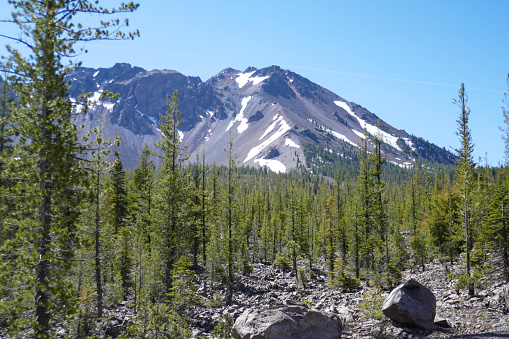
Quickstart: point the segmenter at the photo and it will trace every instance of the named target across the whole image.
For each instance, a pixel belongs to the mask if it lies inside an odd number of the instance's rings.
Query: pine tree
[[[135,305],[138,306],[138,297],[143,287],[144,280],[147,263],[150,259],[153,245],[151,239],[152,230],[153,206],[152,207],[155,182],[155,167],[151,159],[151,152],[147,144],[145,144],[140,155],[140,162],[139,166],[135,168],[133,179],[134,203],[132,207],[132,212],[131,217],[134,221],[136,233],[136,260],[137,272],[135,272],[135,286],[134,291]]]
[[[207,274],[213,288],[214,283],[219,281],[223,278],[222,269],[223,258],[222,243],[223,237],[220,219],[221,207],[220,209],[221,194],[218,175],[218,170],[215,162],[210,169],[211,176],[210,179],[210,197],[209,208],[211,212],[209,216],[210,237],[207,243]]]
[[[139,33],[124,34],[119,28],[124,24],[116,20],[102,22],[94,29],[89,29],[77,23],[74,16],[84,13],[105,14],[131,12],[139,6],[132,3],[124,4],[113,11],[100,7],[97,1],[57,1],[53,0],[39,1],[33,0],[19,1],[11,0],[10,4],[14,6],[11,22],[20,27],[20,38],[7,37],[27,47],[29,55],[25,57],[15,48],[7,46],[10,53],[9,64],[13,66],[9,71],[13,75],[13,89],[18,99],[18,105],[12,113],[15,124],[19,126],[20,140],[13,151],[16,155],[8,165],[13,176],[25,177],[26,181],[16,183],[18,187],[17,197],[26,196],[31,198],[17,198],[27,212],[24,219],[20,221],[20,230],[17,234],[17,240],[10,244],[9,254],[16,250],[24,252],[23,256],[17,256],[15,271],[27,273],[20,277],[20,297],[25,298],[27,293],[33,293],[35,301],[33,305],[34,312],[30,326],[34,328],[36,337],[45,338],[50,335],[51,319],[61,310],[72,312],[73,299],[70,286],[62,286],[66,280],[61,277],[69,270],[73,253],[72,237],[70,233],[77,216],[76,206],[80,203],[82,190],[78,189],[84,176],[78,157],[80,150],[78,142],[78,130],[71,118],[72,103],[67,100],[67,85],[64,78],[75,66],[63,66],[67,57],[74,57],[82,51],[74,49],[77,42],[96,40],[132,38]],[[1,272],[13,272],[10,268]],[[62,302],[66,307],[56,306]]]
[[[334,209],[333,197],[326,198],[325,207],[325,223],[326,227],[325,231],[325,235],[327,259],[327,264],[329,271],[329,273],[332,277],[334,270],[336,246],[336,235],[335,228],[333,222],[333,207]]]
[[[131,241],[131,229],[127,227],[128,217],[128,200],[126,175],[118,150],[115,153],[116,158],[110,171],[111,196],[110,201],[113,214],[113,234],[116,238],[116,249],[117,259],[123,293],[124,300],[127,299],[129,287],[131,286],[131,274],[132,258],[130,245]]]
[[[123,165],[118,152],[114,152],[116,158],[110,171],[112,194],[111,200],[113,216],[114,234],[118,234],[119,230],[125,227],[127,223],[128,210],[126,174],[125,170],[123,169]]]
[[[237,225],[237,201],[235,196],[237,185],[237,164],[236,155],[233,151],[233,140],[230,132],[230,139],[228,144],[229,148],[224,150],[226,151],[228,160],[226,188],[226,198],[224,202],[225,218],[225,225],[226,229],[225,236],[227,243],[226,255],[227,259],[227,283],[226,304],[231,306],[233,299],[233,291],[234,275],[233,268],[235,251],[234,242],[235,242],[234,235],[236,230],[235,229]]]
[[[466,261],[467,275],[470,277],[471,264],[470,259],[470,252],[472,248],[471,223],[471,206],[472,188],[475,164],[473,158],[473,153],[474,145],[472,141],[471,131],[468,125],[469,120],[470,110],[467,106],[468,98],[465,92],[465,87],[462,82],[458,95],[458,100],[453,101],[460,109],[460,115],[457,121],[458,125],[457,135],[460,137],[461,148],[455,150],[458,154],[458,185],[462,201],[463,224],[465,232],[465,241]],[[469,284],[469,294],[474,295],[474,288],[472,284]]]
[[[491,249],[502,252],[502,267],[504,279],[509,282],[509,186],[507,173],[504,173],[503,177],[499,177],[497,181],[494,193],[490,200],[490,206],[488,220],[486,227],[483,228],[483,239]],[[506,166],[505,172],[507,172],[507,168]]]
[[[11,119],[10,106],[14,102],[10,94],[10,90],[8,82],[7,73],[4,71],[4,78],[0,77],[0,247],[7,238],[13,237],[10,222],[8,222],[8,215],[14,210],[14,206],[9,196],[9,189],[10,183],[4,172],[4,167],[12,155],[12,146],[14,132]]]
[[[92,199],[91,206],[94,211],[93,233],[94,235],[94,264],[97,299],[96,303],[97,307],[97,317],[101,318],[103,315],[103,278],[103,269],[105,265],[104,258],[104,248],[103,239],[105,219],[103,211],[105,203],[104,198],[107,189],[103,187],[106,175],[109,169],[109,165],[107,158],[110,153],[111,148],[114,144],[111,141],[103,139],[104,135],[101,127],[96,127],[85,136],[85,141],[88,141],[91,133],[95,136],[95,140],[88,146],[88,150],[90,158],[90,164],[88,168],[91,173],[90,178],[92,182]]]
[[[379,134],[374,137],[374,151],[372,155],[373,159],[373,175],[374,179],[373,186],[373,215],[375,228],[378,232],[380,238],[376,240],[378,249],[380,256],[385,256],[385,262],[389,261],[388,227],[386,207],[387,209],[387,203],[384,197],[385,189],[385,183],[382,179],[382,167],[386,160],[382,155],[381,147],[382,143],[382,138]],[[383,246],[385,246],[385,251],[383,247]]]
[[[366,268],[373,268],[374,262],[374,246],[373,237],[375,234],[373,219],[373,191],[372,162],[369,153],[369,135],[365,129],[365,135],[361,142],[363,142],[358,149],[360,164],[360,170],[357,178],[356,189],[356,222],[355,246],[359,253],[360,257],[356,257],[356,275],[358,279],[359,264],[357,262],[361,259]]]
[[[160,117],[159,124],[163,137],[156,145],[163,154],[159,155],[162,159],[161,177],[157,208],[156,229],[154,233],[159,241],[158,248],[163,266],[162,270],[163,274],[162,279],[167,293],[171,293],[173,288],[173,271],[179,255],[188,243],[186,239],[188,234],[188,223],[190,203],[190,186],[187,173],[184,169],[184,164],[187,159],[183,154],[183,150],[178,129],[181,121],[181,114],[178,110],[178,93],[175,89],[172,97],[168,96],[166,114]]]

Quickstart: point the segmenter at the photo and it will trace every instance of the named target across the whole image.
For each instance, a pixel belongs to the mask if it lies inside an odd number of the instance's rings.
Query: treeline
[[[9,335],[23,334],[43,339],[54,335],[57,327],[66,327],[69,336],[90,337],[96,324],[106,322],[104,309],[124,305],[134,310],[135,317],[122,337],[190,337],[186,323],[189,307],[199,302],[198,288],[210,307],[234,303],[238,277],[250,274],[254,263],[267,263],[292,272],[303,287],[324,265],[331,285],[346,291],[358,289],[362,280],[387,288],[400,282],[403,268],[425,269],[427,261],[438,258],[443,262],[465,261],[465,273],[458,278],[458,288],[467,288],[472,295],[481,284],[490,257],[501,258],[494,264],[509,281],[508,231],[509,167],[495,168],[474,163],[473,146],[468,125],[469,112],[463,84],[457,102],[460,110],[457,133],[461,143],[458,153],[458,166],[451,171],[417,163],[407,171],[385,164],[380,136],[366,134],[348,166],[335,165],[334,174],[321,175],[318,166],[277,174],[262,169],[238,168],[232,137],[225,153],[228,166],[206,166],[206,153],[194,159],[185,158],[178,131],[181,114],[178,109],[178,92],[168,97],[167,110],[158,123],[163,136],[153,154],[145,144],[137,169],[126,172],[115,148],[119,141],[104,140],[100,125],[81,138],[73,116],[79,106],[84,112],[90,104],[87,93],[75,103],[68,99],[64,77],[74,66],[62,67],[63,57],[75,55],[75,42],[96,39],[120,39],[134,37],[137,33],[119,33],[117,20],[101,22],[102,30],[83,30],[69,20],[78,13],[118,14],[131,12],[138,7],[131,2],[111,11],[88,1],[13,1],[16,10],[13,20],[31,41],[26,42],[32,54],[25,59],[15,48],[2,65],[5,72],[0,97],[0,326],[9,329]],[[308,148],[309,157],[326,159],[326,153]],[[114,93],[103,93],[101,101],[114,97]],[[154,168],[154,157],[161,158],[161,167]],[[502,111],[508,123],[509,117],[506,110]]]

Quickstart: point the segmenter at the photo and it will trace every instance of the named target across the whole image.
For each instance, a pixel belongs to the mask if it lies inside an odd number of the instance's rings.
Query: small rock
[[[446,319],[440,317],[436,317],[434,323],[436,325],[442,327],[450,328],[451,327],[447,321]]]

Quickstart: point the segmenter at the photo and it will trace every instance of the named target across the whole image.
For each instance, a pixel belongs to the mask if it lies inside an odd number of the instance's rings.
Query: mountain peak
[[[173,70],[156,70],[148,71],[123,63],[119,63],[110,68],[91,69],[81,68],[68,76],[72,83],[68,94],[75,99],[78,94],[89,92],[96,98],[104,89],[119,94],[119,99],[112,102],[100,103],[90,109],[80,122],[91,128],[97,125],[101,115],[104,120],[107,137],[123,136],[120,152],[128,169],[138,165],[140,152],[145,142],[151,146],[162,136],[156,124],[160,114],[166,112],[166,98],[175,90],[179,91],[179,109],[182,113],[181,122],[182,143],[187,146],[186,154],[190,154],[192,160],[204,147],[207,151],[206,161],[220,165],[226,163],[224,151],[228,146],[230,132],[233,139],[234,149],[242,165],[255,167],[266,166],[275,171],[284,171],[305,163],[310,155],[310,149],[323,149],[335,156],[355,158],[357,145],[364,136],[364,127],[372,135],[382,135],[384,142],[384,150],[389,162],[403,166],[410,166],[415,158],[440,159],[447,163],[453,158],[448,155],[432,156],[428,153],[438,154],[437,149],[381,120],[377,126],[378,117],[361,106],[347,100],[299,75],[275,65],[260,69],[249,67],[243,72],[230,68],[225,69],[205,82],[198,77],[190,77]],[[320,162],[323,157],[314,160]]]
[[[256,72],[258,69],[252,66],[248,67],[243,73],[245,73]]]

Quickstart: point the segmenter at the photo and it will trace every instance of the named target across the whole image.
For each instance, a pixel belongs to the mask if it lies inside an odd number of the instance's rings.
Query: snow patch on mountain
[[[238,84],[240,89],[246,85],[250,78],[255,72],[254,70],[253,72],[243,73],[239,74],[235,79],[235,80]]]
[[[287,122],[282,118],[284,117],[281,117],[275,122],[280,124],[279,129],[263,142],[259,145],[254,147],[248,152],[247,156],[243,162],[245,163],[257,155],[264,149],[279,138],[283,136],[287,131],[291,129],[291,128]]]
[[[382,130],[376,126],[369,124],[361,118],[357,117],[351,109],[346,102],[338,101],[333,101],[336,105],[344,109],[348,113],[357,119],[360,125],[367,130],[369,134],[381,137],[384,142],[397,149],[401,151],[403,150],[397,145],[397,141],[399,138],[392,135]],[[353,131],[358,134],[354,129]],[[363,138],[364,136],[360,137]]]
[[[149,118],[154,125],[157,125],[157,121],[156,118],[149,116],[145,114],[138,110],[138,105],[137,105],[134,107],[137,112],[144,117],[145,117]]]
[[[240,88],[244,87],[248,82],[252,81],[254,86],[265,80],[269,77],[267,76],[263,77],[257,76],[259,77],[252,77],[252,75],[256,72],[254,71],[251,72],[239,74],[235,79],[235,80],[238,84]]]
[[[113,107],[114,107],[116,103],[114,102],[107,102],[103,103],[103,106],[107,108],[111,113],[113,109]]]
[[[357,144],[352,141],[345,136],[341,134],[340,133],[329,129],[325,129],[326,132],[330,133],[338,139],[350,144],[356,147],[357,147]]]
[[[400,163],[393,161],[389,161],[389,162],[402,168],[411,168],[413,167],[413,163],[412,162],[408,162]],[[398,159],[397,157],[396,159]]]
[[[89,101],[94,102],[98,102],[100,100],[103,90],[100,90],[95,92],[89,97]]]
[[[241,104],[241,109],[233,121],[230,122],[226,130],[227,131],[228,131],[232,128],[235,123],[236,122],[240,122],[239,126],[237,128],[238,133],[240,134],[245,131],[248,127],[248,119],[244,117],[244,111],[252,97],[248,96],[243,98]]]
[[[356,130],[353,130],[352,128],[352,130],[355,134],[361,138],[364,138],[364,133],[360,132]]]
[[[254,160],[255,163],[259,163],[260,166],[266,166],[272,171],[278,173],[285,173],[286,171],[286,166],[281,162],[277,160],[271,159],[266,159],[260,158],[262,159],[258,159]]]
[[[296,148],[300,148],[300,146],[294,142],[294,141],[289,138],[288,137],[285,141],[285,146],[293,147]]]
[[[403,139],[408,146],[413,150],[411,151],[417,152],[417,150],[414,146],[411,140],[409,139],[411,138],[403,138]]]
[[[266,130],[263,135],[258,139],[261,140],[274,129],[277,123],[283,119],[283,117],[278,114],[276,114],[273,119],[274,120],[275,120]]]

